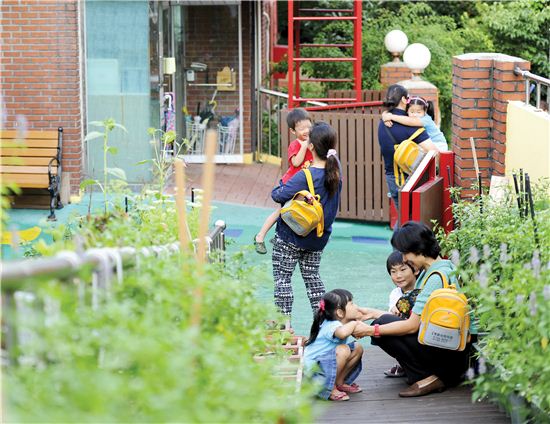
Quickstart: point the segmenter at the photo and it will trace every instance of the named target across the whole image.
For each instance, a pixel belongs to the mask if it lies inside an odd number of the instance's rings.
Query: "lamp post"
[[[431,54],[428,48],[424,45],[420,43],[415,43],[408,46],[404,52],[403,57],[405,64],[410,68],[413,75],[411,80],[421,80],[420,75],[429,64],[431,59]]]
[[[403,31],[399,30],[392,30],[385,36],[384,40],[384,44],[387,50],[392,54],[393,58],[393,62],[400,62],[400,57],[401,53],[405,50],[408,44],[408,40],[407,36]]]

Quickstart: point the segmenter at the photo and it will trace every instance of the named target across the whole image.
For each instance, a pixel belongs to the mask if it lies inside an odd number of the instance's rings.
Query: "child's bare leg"
[[[354,368],[361,359],[363,352],[363,347],[359,343],[355,343],[355,348],[351,353],[347,362],[345,364],[342,373],[341,383],[335,383],[339,386],[343,384],[345,379],[348,375]],[[338,375],[336,381],[339,382]]]
[[[352,353],[350,347],[345,344],[341,344],[336,347],[336,356],[337,370],[335,384],[337,386],[342,385],[344,381],[346,375],[344,372],[346,365],[349,361]]]
[[[256,236],[256,241],[259,242],[263,242],[267,234],[267,233],[276,222],[280,215],[281,207],[282,206],[278,206],[274,212],[267,217],[263,225],[260,230]]]

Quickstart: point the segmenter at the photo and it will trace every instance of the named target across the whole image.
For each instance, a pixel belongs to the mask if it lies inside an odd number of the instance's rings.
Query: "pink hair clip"
[[[324,299],[321,299],[319,302],[319,310],[321,311],[325,311],[325,303]]]

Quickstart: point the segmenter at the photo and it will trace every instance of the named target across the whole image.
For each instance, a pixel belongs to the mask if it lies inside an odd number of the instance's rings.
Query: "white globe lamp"
[[[384,40],[384,44],[387,50],[392,54],[393,58],[393,62],[399,62],[400,60],[399,58],[401,53],[405,50],[408,44],[408,39],[406,35],[403,31],[399,30],[392,30],[385,36]]]
[[[408,46],[403,54],[403,58],[406,65],[410,68],[413,75],[412,79],[416,79],[417,80],[421,79],[420,75],[429,64],[431,59],[431,54],[428,48],[424,45],[420,43],[415,43]]]

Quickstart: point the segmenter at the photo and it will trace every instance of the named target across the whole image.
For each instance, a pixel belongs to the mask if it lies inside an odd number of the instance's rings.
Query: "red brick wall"
[[[4,104],[4,124],[6,129],[14,129],[26,120],[29,130],[55,130],[60,126],[64,128],[62,160],[65,178],[69,175],[72,192],[77,192],[80,180],[82,156],[81,115],[78,18],[77,0],[45,0],[37,1],[3,0],[0,4],[2,30],[0,37],[2,47],[0,51],[1,65],[0,82]]]
[[[238,47],[238,23],[237,16],[231,16],[229,7],[221,7],[189,6],[187,12],[186,66],[195,61],[204,63],[208,65],[208,83],[216,83],[216,72],[227,66],[234,69],[236,73],[237,89],[233,91],[218,91],[216,98],[217,104],[216,113],[222,115],[231,115],[239,106],[239,92],[238,88],[239,76]],[[251,15],[252,3],[248,2],[242,2],[242,26],[241,30],[243,46],[243,85],[244,153],[250,153],[252,149],[252,108],[251,87],[253,75],[253,44]],[[196,114],[199,101],[202,109],[211,98],[215,87],[198,87],[188,86],[187,91],[187,105],[190,113]],[[206,83],[206,72],[196,72],[196,78],[195,83]]]
[[[525,96],[525,84],[522,78],[514,75],[513,69],[517,66],[525,70],[530,69],[530,63],[521,59],[501,54],[483,53],[473,53],[453,57],[452,150],[456,153],[455,164],[455,182],[463,188],[462,197],[469,197],[477,192],[470,187],[476,180],[473,155],[470,145],[470,137],[474,138],[477,156],[483,185],[488,186],[492,175],[502,176],[505,171],[506,123],[506,108],[509,100],[523,100]]]
[[[404,62],[389,62],[381,66],[380,73],[380,82],[384,89],[391,85],[399,82],[403,80],[407,80],[411,78],[412,74],[410,70]]]

